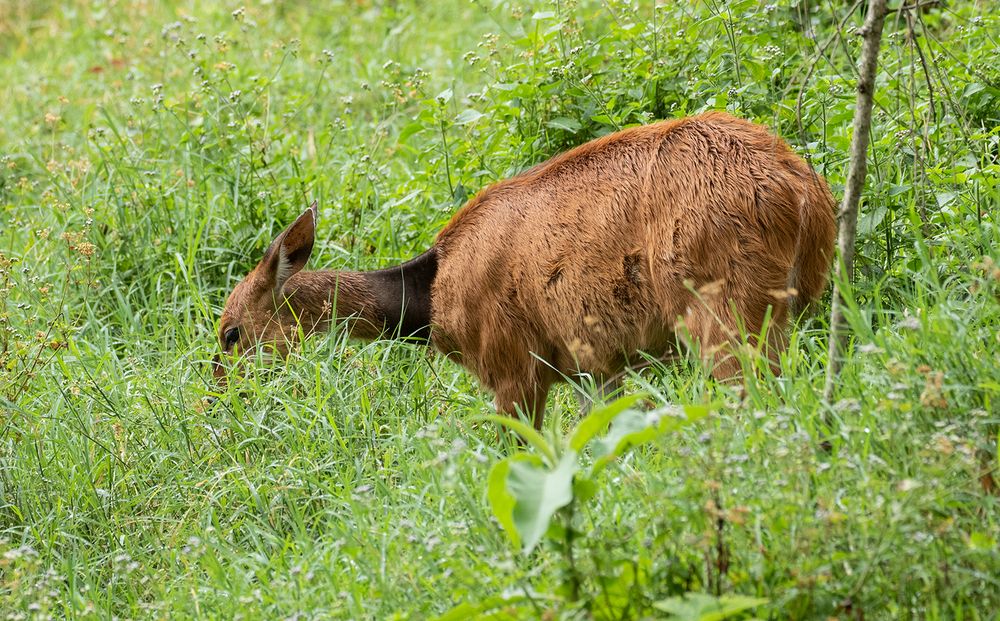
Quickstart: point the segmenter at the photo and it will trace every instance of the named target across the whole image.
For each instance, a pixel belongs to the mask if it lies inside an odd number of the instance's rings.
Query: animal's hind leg
[[[712,304],[689,309],[683,320],[684,331],[708,367],[709,372],[718,380],[738,380],[743,376],[740,363],[734,352],[734,347],[739,343],[737,326],[725,308],[717,308]]]
[[[788,347],[787,328],[787,304],[783,303],[774,306],[765,338],[765,342],[762,353],[767,357],[772,373],[776,375],[780,374],[780,356]]]
[[[779,368],[778,359],[786,347],[785,326],[787,319],[787,302],[779,299],[763,300],[761,292],[755,295],[731,296],[715,295],[693,303],[683,321],[690,338],[698,345],[701,357],[708,363],[711,374],[719,381],[738,381],[744,376],[741,361],[737,353],[745,341],[756,350],[766,323],[767,331],[761,353],[768,359],[772,372],[777,372]],[[741,337],[741,332],[746,334],[746,341]],[[771,302],[771,311],[767,309]]]

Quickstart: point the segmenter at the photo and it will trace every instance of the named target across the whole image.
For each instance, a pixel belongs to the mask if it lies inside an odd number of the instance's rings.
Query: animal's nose
[[[221,383],[224,383],[226,374],[226,369],[222,362],[221,354],[216,354],[212,359],[211,363],[212,367],[212,373],[214,378]]]

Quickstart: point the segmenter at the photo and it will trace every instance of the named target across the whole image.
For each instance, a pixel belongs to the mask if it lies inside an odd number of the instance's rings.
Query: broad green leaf
[[[659,419],[654,412],[647,413],[636,410],[626,410],[617,416],[612,423],[610,431],[606,436],[595,441],[594,448],[595,463],[592,467],[592,473],[597,473],[611,461],[620,456],[628,449],[642,444],[656,438]]]
[[[520,420],[509,416],[491,415],[486,415],[473,419],[493,422],[501,426],[507,427],[519,434],[522,438],[536,449],[539,453],[543,454],[550,463],[556,463],[556,458],[555,451],[545,439],[534,428]]]
[[[575,119],[568,117],[556,117],[547,122],[546,125],[551,128],[564,130],[575,133],[582,128],[581,124]]]
[[[936,199],[939,207],[944,207],[952,203],[959,196],[959,192],[955,191],[945,191],[936,193]]]
[[[884,206],[878,206],[872,211],[862,214],[858,221],[857,228],[858,234],[863,235],[869,235],[873,233],[885,218],[889,210]]]
[[[425,125],[419,122],[414,121],[405,126],[400,132],[397,141],[404,144],[410,137],[424,130],[425,129]]]
[[[669,426],[665,431],[671,431],[687,424],[692,423],[708,416],[713,411],[719,407],[718,403],[710,404],[690,405],[683,406],[684,414],[684,418],[673,418]]]
[[[977,550],[991,550],[996,547],[997,541],[992,536],[987,533],[975,531],[969,534],[968,539],[968,545],[970,549]]]
[[[653,607],[671,615],[666,618],[675,621],[722,621],[746,610],[768,603],[766,599],[748,597],[740,595],[725,595],[717,597],[701,593],[689,593],[683,596],[671,598],[654,603]]]
[[[509,472],[507,476],[507,489],[515,499],[513,514],[514,523],[522,539],[524,553],[528,553],[535,547],[547,530],[552,517],[559,509],[569,504],[573,500],[572,483],[577,467],[577,453],[568,450],[554,469],[545,468],[535,456],[521,454],[509,460]]]
[[[520,547],[520,537],[514,522],[513,512],[516,500],[509,492],[507,488],[507,478],[510,468],[510,459],[505,459],[498,462],[492,467],[488,476],[487,491],[487,497],[494,515],[508,535],[515,547]]]
[[[981,83],[977,83],[973,82],[968,84],[963,91],[962,96],[967,98],[986,89],[986,85]]]
[[[584,502],[594,497],[599,489],[597,485],[592,479],[576,476],[573,481],[573,491],[574,499],[580,502]]]
[[[487,617],[486,613],[491,613],[497,610],[521,603],[527,600],[526,595],[503,596],[491,597],[476,603],[462,603],[452,608],[441,616],[437,617],[435,621],[465,621],[469,619],[498,618],[518,618],[513,615],[506,615],[492,614]]]
[[[643,392],[622,397],[607,405],[592,411],[576,426],[570,441],[570,448],[575,451],[581,452],[583,448],[596,434],[600,432],[619,414],[646,396]]]
[[[476,110],[470,108],[462,111],[455,119],[453,123],[461,125],[472,123],[483,117],[484,114]]]
[[[706,416],[713,407],[706,405],[699,406],[684,406],[683,416],[678,416],[675,407],[670,406],[647,412],[627,410],[618,415],[612,422],[611,428],[608,434],[594,442],[594,451],[595,461],[591,469],[592,476],[599,472],[613,460],[619,457],[632,448],[650,441],[660,434],[678,429],[682,426]]]

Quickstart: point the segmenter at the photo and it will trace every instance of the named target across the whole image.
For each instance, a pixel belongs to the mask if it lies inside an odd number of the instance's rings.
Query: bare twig
[[[926,173],[924,169],[925,163],[930,157],[929,131],[930,126],[925,117],[918,125],[915,104],[916,100],[915,89],[915,71],[912,59],[915,51],[921,62],[928,91],[931,121],[936,124],[936,106],[934,98],[934,91],[926,61],[914,27],[914,16],[912,11],[902,11],[898,14],[905,15],[910,51],[910,90],[908,103],[911,117],[911,128],[914,145],[914,160],[913,164],[915,185],[918,199],[917,204],[923,233],[926,238],[929,234],[929,220],[926,204]]]
[[[856,64],[850,48],[844,35],[843,29],[836,29],[833,34],[834,39],[838,42],[845,56],[848,60],[850,69],[857,75],[857,69],[854,68]],[[830,10],[833,11],[835,7],[835,2],[829,2]],[[830,61],[831,66],[834,66],[834,62]]]
[[[836,34],[830,36],[820,47],[810,64],[806,74],[801,83],[800,87],[796,100],[796,115],[800,139],[804,145],[808,142],[806,138],[802,118],[802,106],[804,93],[811,77],[816,69],[820,58],[824,55],[826,51],[836,38]],[[861,4],[863,0],[857,0],[844,16],[837,26],[837,32],[841,32],[845,26],[847,21],[855,12]]]
[[[928,91],[929,102],[931,113],[932,122],[937,123],[936,106],[934,96],[934,90],[927,62],[922,47],[917,39],[917,35],[915,31],[913,23],[914,17],[912,12],[907,11],[906,16],[907,26],[910,43],[913,48],[917,53],[919,57]]]
[[[832,305],[827,375],[824,395],[827,400],[831,400],[842,363],[840,356],[847,336],[847,329],[844,308],[845,303],[841,290],[842,284],[849,280],[853,270],[858,208],[867,173],[867,149],[869,144],[874,90],[874,83],[886,9],[886,0],[869,0],[867,18],[859,33],[863,38],[855,113],[853,121],[849,167],[844,197],[840,212],[840,224],[839,241],[840,260],[837,265]]]
[[[908,5],[904,5],[894,9],[886,9],[889,13],[897,11],[906,12],[914,10],[918,10],[923,8],[937,6],[940,4],[940,0],[925,0],[923,1],[917,2]]]
[[[741,71],[741,64],[738,46],[733,26],[734,21],[732,15],[731,9],[726,5],[725,11],[727,16],[723,16],[723,8],[719,6],[713,0],[709,0],[708,6],[714,16],[720,19],[726,32],[727,39],[731,47],[737,87],[741,89],[743,85]]]

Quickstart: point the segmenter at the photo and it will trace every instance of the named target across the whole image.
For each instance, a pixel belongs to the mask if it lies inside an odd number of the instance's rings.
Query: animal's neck
[[[292,310],[296,312],[303,328],[308,333],[329,328],[332,319],[347,319],[352,337],[367,339],[390,337],[412,337],[427,339],[430,333],[431,317],[431,288],[437,269],[436,249],[432,248],[416,258],[398,266],[381,270],[365,272],[343,271],[324,271],[300,272],[291,277],[285,285],[284,291]]]

